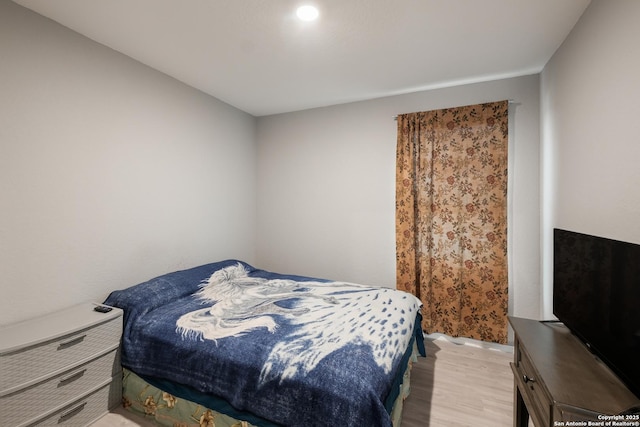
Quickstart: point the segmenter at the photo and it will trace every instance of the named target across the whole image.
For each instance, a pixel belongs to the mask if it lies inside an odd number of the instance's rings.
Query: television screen
[[[640,397],[640,245],[564,230],[554,229],[554,268],[553,313],[562,322],[614,371],[633,393]]]

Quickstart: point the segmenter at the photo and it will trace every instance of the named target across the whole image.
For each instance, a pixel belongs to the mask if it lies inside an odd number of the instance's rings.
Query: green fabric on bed
[[[150,384],[128,369],[124,368],[123,389],[123,404],[126,409],[148,419],[154,420],[158,424],[169,427],[227,427],[257,427],[253,424],[231,417],[186,399],[176,397]],[[400,426],[403,409],[403,402],[408,396],[410,392],[410,377],[411,365],[416,362],[419,350],[414,342],[413,351],[409,359],[400,388],[398,396],[394,403],[391,415],[393,426]]]
[[[175,397],[149,384],[129,370],[124,369],[123,387],[124,391],[123,398],[123,404],[126,409],[155,422],[163,426],[174,427],[223,427],[256,427],[244,421],[238,420],[187,400]]]

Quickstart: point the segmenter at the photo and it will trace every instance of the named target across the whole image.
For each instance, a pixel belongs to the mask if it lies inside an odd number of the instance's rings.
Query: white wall
[[[551,317],[552,291],[552,228],[557,227],[640,244],[640,57],[638,45],[640,38],[640,2],[633,0],[593,0],[571,33],[546,66],[541,75],[543,174],[545,181],[543,185],[543,276],[544,280],[543,309],[545,317]]]
[[[392,119],[396,114],[511,99],[510,118],[509,246],[510,250],[510,312],[520,316],[536,318],[540,317],[539,272],[539,75],[523,77],[409,94],[368,101],[258,118],[257,130],[258,152],[258,262],[266,269],[395,287],[395,166],[396,122]]]
[[[551,317],[551,231],[554,226],[640,243],[640,178],[639,157],[640,113],[637,43],[640,38],[640,2],[633,0],[593,0],[570,35],[540,75],[436,90],[256,119],[250,116],[68,30],[7,0],[0,1],[0,308],[0,325],[89,299],[100,300],[112,289],[128,286],[158,274],[222,258],[238,257],[268,269],[390,286],[395,284],[394,198],[395,114],[512,98],[509,184],[510,312],[523,317],[547,318]],[[541,276],[538,244],[541,248],[543,267]]]
[[[102,300],[110,290],[129,286],[162,273],[234,256],[252,262],[255,251],[255,122],[254,118],[90,40],[7,0],[0,3],[0,324],[6,324],[88,300]]]

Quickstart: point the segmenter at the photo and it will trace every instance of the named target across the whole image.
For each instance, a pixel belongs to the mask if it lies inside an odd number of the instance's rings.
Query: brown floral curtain
[[[398,115],[396,181],[397,287],[418,296],[423,302],[423,329],[430,333],[439,332],[455,337],[460,336],[501,343],[507,343],[508,274],[507,269],[507,203],[508,100],[464,107]]]

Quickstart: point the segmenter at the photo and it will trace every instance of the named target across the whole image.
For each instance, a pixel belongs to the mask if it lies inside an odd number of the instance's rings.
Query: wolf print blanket
[[[411,294],[391,289],[272,273],[256,269],[243,262],[228,260],[162,276],[125,290],[113,292],[104,303],[125,309],[125,321],[122,351],[122,365],[141,375],[169,380],[224,399],[238,410],[247,411],[273,423],[289,426],[342,425],[391,426],[385,403],[395,378],[401,374],[402,362],[416,335],[422,335],[416,320],[421,302]]]

